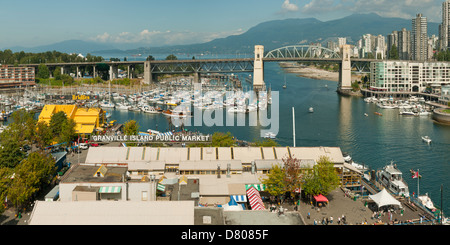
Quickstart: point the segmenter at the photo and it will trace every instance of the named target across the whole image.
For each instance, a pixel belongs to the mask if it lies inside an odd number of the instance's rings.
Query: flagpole
[[[420,177],[418,176],[420,176],[419,169],[417,171],[417,198],[419,198],[419,181]]]

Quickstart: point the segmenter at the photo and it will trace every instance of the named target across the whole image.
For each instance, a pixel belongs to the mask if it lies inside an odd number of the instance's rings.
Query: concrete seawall
[[[450,113],[446,113],[442,111],[446,110],[444,108],[434,109],[432,116],[432,119],[440,123],[446,124],[450,125]]]

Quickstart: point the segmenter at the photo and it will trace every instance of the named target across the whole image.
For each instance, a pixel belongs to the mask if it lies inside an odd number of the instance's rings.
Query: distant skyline
[[[169,0],[165,1],[147,0],[117,1],[118,0],[70,1],[43,0],[39,1],[24,0],[20,1],[3,1],[0,10],[1,35],[0,44],[0,50],[16,46],[31,47],[50,44],[73,39],[106,43],[116,47],[125,47],[135,45],[158,46],[199,43],[210,41],[214,39],[240,34],[258,24],[266,21],[293,18],[307,18],[312,17],[324,21],[341,18],[356,13],[368,13],[372,12],[384,17],[395,17],[407,19],[411,19],[418,13],[422,13],[431,22],[441,23],[441,7],[443,0],[397,0],[393,1],[385,0],[242,0],[229,0],[225,1],[211,0]]]

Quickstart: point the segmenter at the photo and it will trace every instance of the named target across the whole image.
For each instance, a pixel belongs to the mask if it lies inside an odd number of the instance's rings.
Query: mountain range
[[[404,28],[411,31],[412,23],[411,19],[393,18],[382,17],[376,14],[355,14],[339,19],[327,21],[321,21],[313,18],[274,20],[261,23],[251,28],[247,31],[239,35],[234,35],[223,38],[216,39],[205,43],[159,47],[143,47],[125,50],[120,48],[120,44],[90,42],[79,40],[70,40],[48,45],[31,48],[15,47],[9,48],[15,52],[19,51],[32,52],[42,52],[54,50],[67,53],[80,53],[85,54],[89,53],[100,56],[107,53],[123,54],[124,56],[139,53],[145,56],[152,54],[183,53],[220,53],[224,54],[245,53],[252,53],[255,45],[259,44],[265,46],[265,50],[270,50],[289,45],[314,43],[321,42],[325,47],[328,40],[332,40],[336,41],[338,37],[347,37],[347,43],[354,44],[365,34],[381,35],[386,36],[396,30],[398,31]],[[428,35],[438,35],[438,23],[428,22]]]

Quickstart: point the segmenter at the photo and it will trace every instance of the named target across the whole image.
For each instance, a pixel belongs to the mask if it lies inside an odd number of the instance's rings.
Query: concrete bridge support
[[[351,70],[350,49],[350,45],[342,45],[341,48],[342,61],[340,65],[339,77],[338,92],[343,94],[347,94],[351,92],[352,89],[351,84]]]
[[[110,77],[110,80],[117,79],[118,77],[118,66],[116,65],[110,65],[110,69],[109,73]]]
[[[254,62],[253,83],[253,88],[256,92],[264,89],[265,88],[264,77],[264,67],[263,63],[264,51],[264,46],[260,45],[255,45],[255,52],[254,50],[255,56]]]
[[[144,64],[144,83],[149,84],[150,84],[154,81],[152,81],[151,62],[150,61],[145,61]]]

